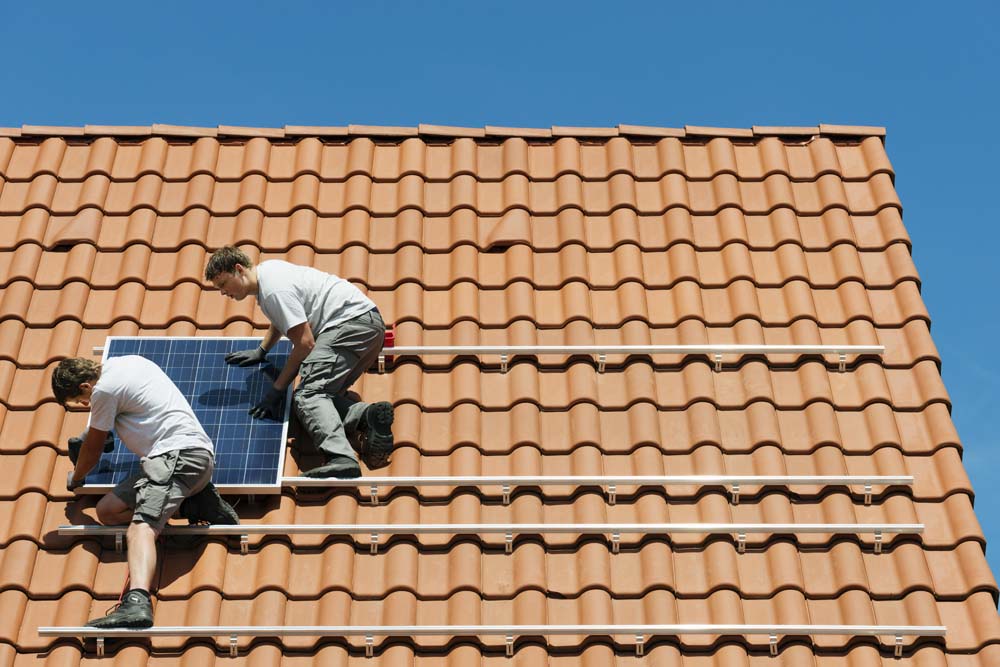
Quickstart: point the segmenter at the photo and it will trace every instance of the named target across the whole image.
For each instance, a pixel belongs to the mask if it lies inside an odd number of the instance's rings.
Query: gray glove
[[[261,346],[251,350],[244,350],[232,352],[226,355],[224,359],[226,363],[244,367],[258,364],[263,362],[267,353]]]
[[[260,419],[269,419],[278,420],[281,416],[281,409],[285,391],[276,389],[272,386],[265,395],[263,399],[248,411],[251,416]]]

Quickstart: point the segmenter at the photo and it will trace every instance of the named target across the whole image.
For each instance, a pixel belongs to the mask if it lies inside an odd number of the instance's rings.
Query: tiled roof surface
[[[868,507],[858,487],[743,487],[739,505],[730,504],[727,487],[621,487],[612,506],[598,487],[520,488],[504,506],[496,490],[467,488],[393,489],[374,507],[360,490],[286,492],[238,505],[244,523],[705,522],[924,523],[924,535],[887,535],[884,553],[874,554],[872,535],[750,535],[743,555],[730,535],[624,536],[617,555],[602,536],[520,536],[506,556],[502,536],[385,536],[378,554],[343,536],[252,537],[247,556],[228,540],[206,539],[191,551],[167,546],[155,598],[158,625],[304,625],[734,623],[947,625],[946,639],[907,639],[903,658],[893,659],[889,638],[785,637],[775,658],[760,641],[697,635],[653,639],[640,659],[622,638],[570,636],[519,640],[510,659],[499,637],[378,639],[374,658],[365,658],[362,639],[242,639],[237,659],[205,639],[166,638],[110,644],[107,664],[196,665],[645,665],[726,666],[939,665],[983,667],[1000,663],[997,584],[989,568],[925,306],[880,128],[821,126],[806,128],[454,128],[422,125],[417,128],[34,127],[0,130],[0,486],[0,665],[77,665],[81,643],[37,636],[37,626],[81,624],[114,604],[127,567],[109,543],[57,536],[59,524],[92,520],[94,498],[76,502],[65,490],[66,438],[82,429],[86,415],[63,412],[49,395],[48,376],[60,358],[89,353],[109,335],[256,335],[267,325],[256,304],[227,302],[201,280],[207,254],[223,244],[238,244],[258,259],[281,257],[345,276],[369,292],[396,331],[396,345],[795,343],[885,345],[885,357],[850,357],[844,374],[830,357],[779,355],[727,359],[721,373],[703,356],[610,357],[602,374],[591,358],[515,358],[504,375],[495,357],[400,359],[384,374],[367,374],[355,387],[363,396],[395,402],[397,447],[389,475],[611,474],[914,475],[913,488],[877,489]],[[287,468],[293,474],[303,461],[290,449]]]

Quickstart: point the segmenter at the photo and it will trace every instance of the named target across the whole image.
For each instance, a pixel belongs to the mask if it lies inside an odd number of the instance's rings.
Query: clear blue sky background
[[[467,2],[354,3],[252,2],[88,3],[5,2],[0,13],[0,126],[165,123],[196,126],[387,125],[613,126],[621,123],[680,127],[686,124],[714,126],[857,124],[883,125],[923,290],[976,497],[977,514],[987,534],[992,570],[1000,575],[1000,453],[996,440],[1000,429],[997,270],[1000,230],[997,218],[1000,2],[860,2],[650,3],[611,2]]]

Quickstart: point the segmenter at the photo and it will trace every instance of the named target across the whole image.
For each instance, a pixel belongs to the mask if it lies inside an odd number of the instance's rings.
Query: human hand
[[[272,386],[265,395],[262,400],[249,410],[249,414],[254,417],[260,419],[266,418],[276,420],[280,419],[283,399],[285,391],[277,389]]]
[[[258,364],[263,362],[267,353],[262,347],[259,346],[252,350],[242,350],[229,353],[224,358],[226,363],[244,367]]]

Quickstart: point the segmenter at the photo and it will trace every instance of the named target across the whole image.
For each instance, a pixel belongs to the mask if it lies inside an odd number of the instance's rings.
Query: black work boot
[[[302,473],[304,477],[319,478],[353,479],[361,476],[361,470],[357,461],[352,458],[345,456],[333,456],[327,463]]]
[[[201,491],[187,498],[182,502],[178,512],[181,517],[188,519],[190,524],[205,523],[219,525],[239,525],[239,518],[236,512],[219,494],[213,483],[209,482]]]
[[[361,435],[362,443],[362,457],[369,469],[377,469],[387,465],[394,446],[394,437],[392,431],[392,425],[394,421],[394,409],[392,403],[385,401],[371,403],[366,409],[365,414],[366,428],[362,429]]]
[[[138,589],[131,589],[125,596],[120,604],[110,613],[104,617],[87,621],[87,627],[104,628],[147,628],[153,626],[153,617],[151,601],[148,592]]]

